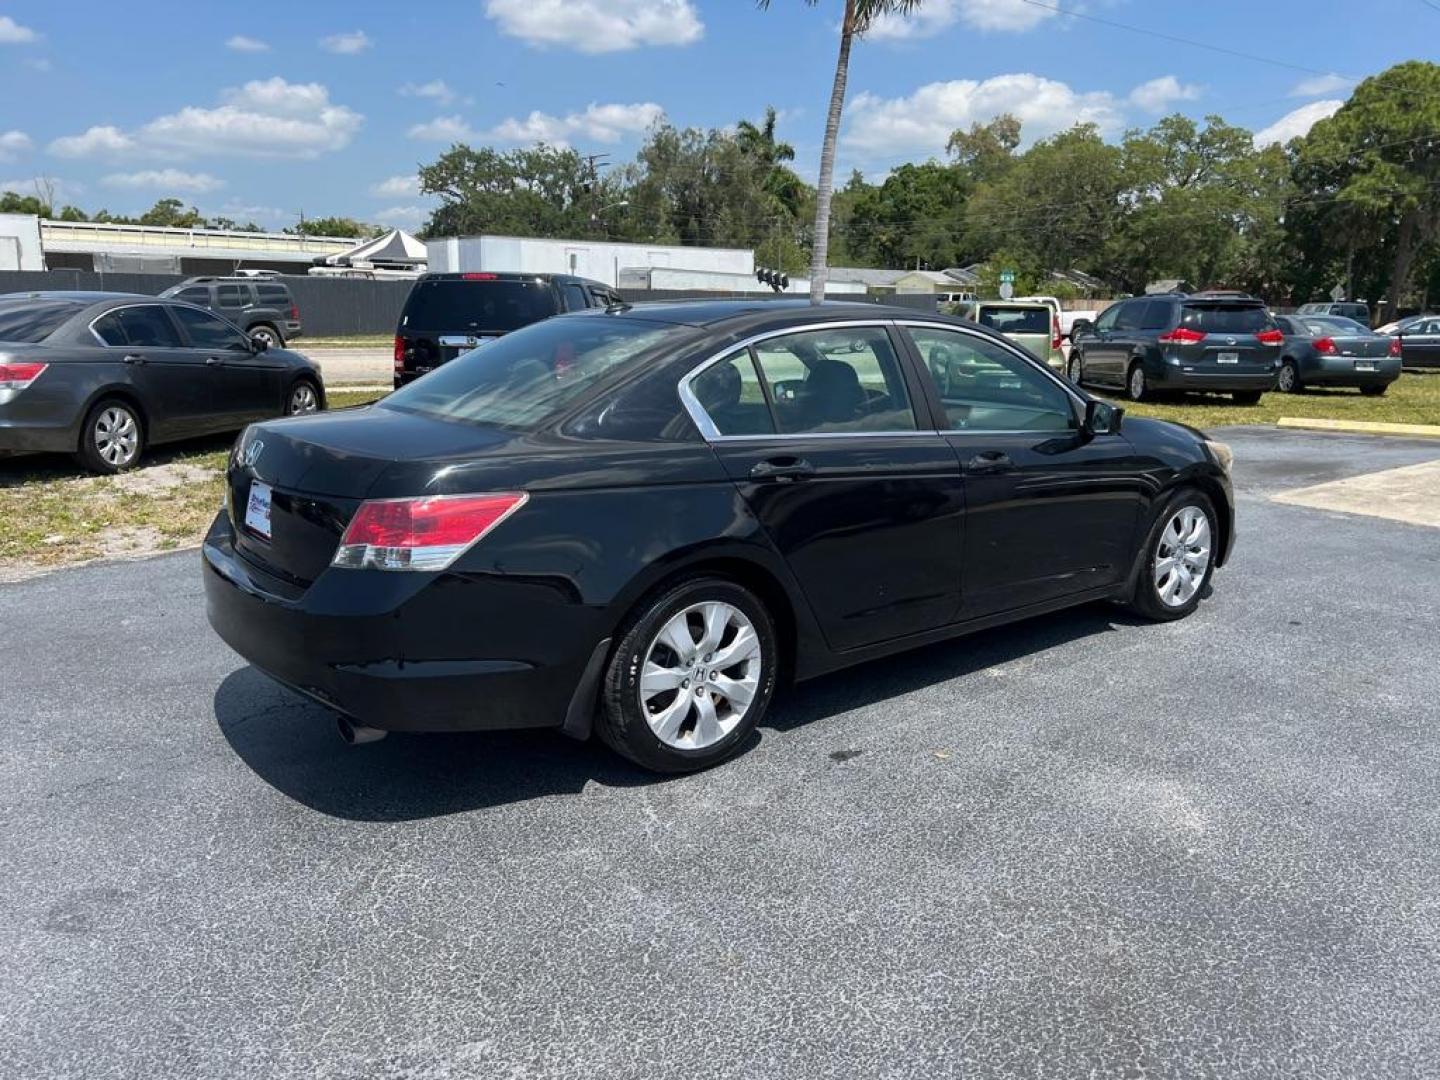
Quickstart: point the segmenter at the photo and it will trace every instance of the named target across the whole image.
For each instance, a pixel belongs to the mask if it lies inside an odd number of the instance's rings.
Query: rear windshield
[[[1352,319],[1341,316],[1311,316],[1306,319],[1306,323],[1311,332],[1321,336],[1335,333],[1368,335],[1370,331],[1368,327]]]
[[[412,290],[406,304],[401,326],[408,330],[508,332],[541,320],[555,313],[555,303],[549,284],[530,281],[450,280],[419,281]]]
[[[980,309],[978,320],[980,324],[1004,333],[1012,333],[1050,335],[1052,315],[1049,307],[1005,307],[987,306]]]
[[[653,349],[676,333],[676,327],[610,317],[574,316],[537,323],[474,349],[386,397],[378,406],[454,420],[528,431],[560,415],[599,381],[642,359]]]
[[[66,321],[87,305],[83,302],[60,299],[0,299],[0,341],[32,344],[42,342]]]
[[[1257,305],[1220,304],[1200,305],[1185,304],[1183,310],[1182,325],[1205,333],[1234,334],[1257,333],[1270,327],[1271,321],[1265,307]]]

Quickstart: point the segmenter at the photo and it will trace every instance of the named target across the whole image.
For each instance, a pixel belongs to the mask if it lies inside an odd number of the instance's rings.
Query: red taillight
[[[522,492],[370,500],[362,503],[351,520],[332,561],[333,566],[351,568],[434,571],[443,569],[525,503],[528,495]]]
[[[1060,350],[1062,346],[1062,332],[1060,322],[1058,315],[1052,315],[1052,335],[1051,350]]]
[[[46,368],[48,364],[41,362],[0,362],[0,390],[22,390],[29,386]]]
[[[1268,329],[1257,334],[1257,341],[1262,344],[1267,345],[1282,345],[1284,342],[1284,334],[1278,329]]]
[[[292,303],[289,313],[289,318],[291,321],[298,322],[300,318],[298,307],[296,304]]]
[[[1179,327],[1158,337],[1158,341],[1162,343],[1185,344],[1196,344],[1204,341],[1207,335],[1201,332],[1185,327]]]
[[[1337,348],[1333,339],[1327,336],[1319,338],[1314,342],[1314,346],[1317,352],[1324,355],[1335,355],[1337,352]]]
[[[478,272],[468,272],[461,275],[463,280],[497,280],[498,275],[494,273]]]
[[[1402,341],[1398,335],[1390,339],[1387,355],[1393,357],[1398,357],[1402,355]]]
[[[406,343],[404,338],[398,335],[394,337],[393,348],[393,364],[396,371],[402,370],[404,366]]]

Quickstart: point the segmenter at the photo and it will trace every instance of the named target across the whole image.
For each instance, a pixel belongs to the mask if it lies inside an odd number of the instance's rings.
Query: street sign
[[[1002,278],[999,288],[1000,297],[1005,300],[1011,299],[1014,294],[1014,288],[1013,281]]]
[[[1340,302],[1346,299],[1347,291],[1343,284],[1337,284],[1332,290],[1330,294],[1332,301]]]
[[[1016,276],[1015,271],[1011,270],[1002,270],[999,279],[1002,284],[1013,284]]]

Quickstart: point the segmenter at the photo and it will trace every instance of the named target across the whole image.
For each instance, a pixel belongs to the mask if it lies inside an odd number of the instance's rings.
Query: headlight
[[[1231,471],[1234,457],[1233,449],[1227,444],[1216,441],[1206,440],[1205,444],[1209,449],[1228,476]]]

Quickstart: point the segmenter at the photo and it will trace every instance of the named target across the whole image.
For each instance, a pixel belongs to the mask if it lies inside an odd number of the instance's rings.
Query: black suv
[[[426,273],[416,281],[402,311],[394,340],[394,384],[397,388],[489,340],[560,313],[623,303],[615,289],[598,281],[566,275],[507,272]]]
[[[273,348],[284,347],[286,341],[301,336],[303,329],[298,308],[288,286],[278,281],[263,278],[233,277],[193,277],[160,293],[162,297],[185,301],[207,308],[245,330],[251,338]]]
[[[1257,403],[1263,392],[1274,388],[1285,338],[1261,300],[1243,293],[1203,292],[1192,294],[1168,294],[1126,299],[1107,307],[1092,326],[1074,338],[1067,371],[1073,383],[1123,388],[1132,400],[1142,400],[1164,391],[1209,391],[1230,393],[1238,403]]]

